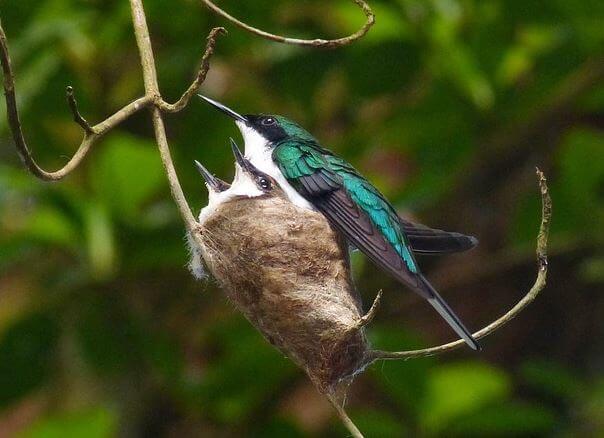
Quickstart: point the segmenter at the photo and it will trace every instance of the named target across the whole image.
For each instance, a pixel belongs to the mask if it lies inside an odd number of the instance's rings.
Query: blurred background
[[[281,113],[301,122],[326,145],[361,169],[406,215],[431,226],[477,235],[481,246],[465,254],[420,260],[425,272],[471,329],[479,329],[509,309],[532,285],[536,271],[534,249],[541,211],[534,166],[548,175],[554,205],[548,287],[516,320],[483,341],[484,351],[478,355],[466,349],[438,357],[375,364],[349,390],[348,411],[368,437],[428,436],[604,436],[604,3],[600,0],[372,0],[378,22],[364,40],[343,49],[326,51],[279,45],[247,34],[211,14],[194,0],[145,0],[163,95],[171,102],[190,84],[211,26],[224,25],[231,33],[220,39],[203,92],[242,112]],[[318,395],[302,373],[272,347],[240,316],[212,281],[197,282],[188,274],[183,225],[170,196],[146,112],[141,112],[115,129],[66,180],[49,185],[26,173],[12,144],[2,103],[0,107],[0,437],[112,437],[347,436],[328,404]],[[65,103],[65,85],[73,84],[83,115],[94,124],[143,93],[141,73],[126,0],[3,0],[0,15],[11,47],[23,124],[36,159],[47,169],[57,169],[72,155],[82,136]],[[192,162],[196,158],[223,179],[231,180],[234,168],[227,137],[241,138],[232,122],[196,99],[183,113],[166,117],[169,139],[183,187],[195,212],[205,204],[207,194]],[[451,340],[451,331],[426,304],[358,256],[354,257],[356,280],[367,304],[381,288],[385,299],[369,333],[375,347],[398,350],[422,347]],[[334,38],[357,30],[365,17],[349,0],[224,1],[219,5],[255,26],[292,36]]]

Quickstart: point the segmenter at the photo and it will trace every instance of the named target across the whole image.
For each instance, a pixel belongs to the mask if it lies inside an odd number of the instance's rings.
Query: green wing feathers
[[[278,146],[273,153],[276,162],[283,174],[294,187],[299,190],[303,181],[306,185],[307,192],[314,196],[318,196],[340,188],[344,188],[352,200],[368,217],[380,233],[390,244],[403,260],[410,271],[418,274],[418,268],[402,230],[398,216],[387,200],[365,179],[349,164],[343,160],[330,154],[328,151],[313,145],[297,142],[291,144],[285,143]],[[304,178],[314,176],[312,179]]]
[[[293,187],[330,221],[354,245],[363,252],[379,266],[426,299],[473,349],[479,348],[471,334],[436,291],[420,273],[403,230],[404,226],[391,204],[365,179],[349,164],[333,155],[316,144],[302,141],[278,144],[273,153],[273,158],[283,174]]]

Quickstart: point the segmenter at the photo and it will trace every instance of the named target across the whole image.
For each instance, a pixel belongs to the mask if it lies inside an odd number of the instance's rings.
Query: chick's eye
[[[267,190],[271,188],[271,184],[269,180],[267,178],[263,177],[259,177],[258,182],[259,186],[263,189]]]
[[[261,120],[261,124],[265,126],[270,126],[275,124],[276,122],[276,120],[272,117],[266,117]]]

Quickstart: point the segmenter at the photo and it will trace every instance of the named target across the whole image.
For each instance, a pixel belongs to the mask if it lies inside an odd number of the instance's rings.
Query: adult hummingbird
[[[207,102],[233,119],[241,132],[245,143],[245,156],[256,168],[274,178],[295,205],[321,212],[339,232],[343,234],[352,245],[364,253],[379,267],[428,301],[463,340],[474,350],[479,350],[480,346],[458,317],[421,272],[413,253],[410,236],[414,227],[421,231],[415,237],[428,239],[431,243],[429,253],[450,252],[454,250],[464,250],[477,245],[477,240],[472,237],[411,225],[412,230],[404,230],[408,222],[401,219],[392,205],[380,192],[350,164],[322,146],[315,137],[295,122],[279,115],[253,114],[242,115],[220,103],[200,95]]]

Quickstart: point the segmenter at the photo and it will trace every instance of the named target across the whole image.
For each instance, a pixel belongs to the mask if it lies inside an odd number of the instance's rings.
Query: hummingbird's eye
[[[276,122],[275,118],[271,117],[266,117],[262,119],[261,120],[261,124],[265,126],[271,126],[275,124]]]
[[[264,190],[269,190],[271,187],[271,182],[266,178],[261,176],[261,177],[258,178],[258,185]]]

